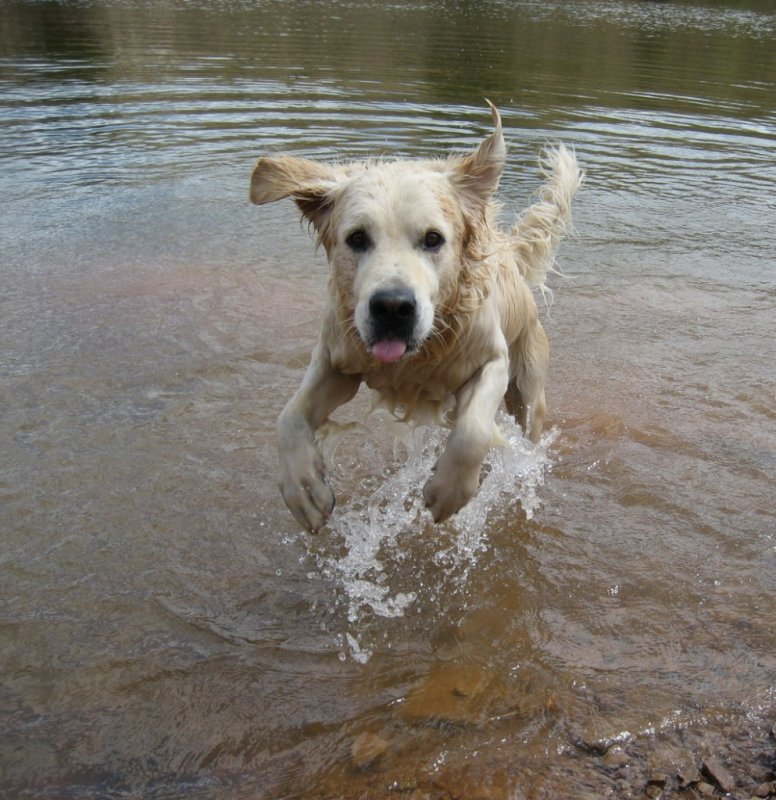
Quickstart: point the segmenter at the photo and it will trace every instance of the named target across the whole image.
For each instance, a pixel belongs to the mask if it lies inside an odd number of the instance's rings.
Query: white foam
[[[336,450],[344,431],[332,425],[323,446],[335,490],[347,498],[337,506],[328,524],[329,530],[310,547],[323,576],[337,586],[339,601],[346,605],[349,628],[340,639],[350,657],[362,664],[372,656],[372,650],[364,645],[375,618],[400,618],[419,598],[421,586],[413,583],[414,573],[406,564],[418,558],[417,548],[425,549],[421,559],[436,564],[434,579],[440,583],[427,594],[441,598],[465,586],[471,571],[477,566],[479,556],[488,549],[489,518],[494,515],[513,516],[518,502],[529,520],[542,503],[538,493],[551,466],[547,451],[557,432],[549,432],[537,446],[526,440],[515,420],[503,412],[496,419],[506,444],[491,450],[485,461],[483,481],[475,498],[452,519],[436,527],[423,503],[422,488],[445,442],[448,432],[438,427],[419,427],[398,437],[394,422],[390,432],[404,447],[392,446],[386,459],[385,446],[381,446],[380,431],[367,431],[361,454],[338,460]],[[395,450],[405,450],[404,461]]]

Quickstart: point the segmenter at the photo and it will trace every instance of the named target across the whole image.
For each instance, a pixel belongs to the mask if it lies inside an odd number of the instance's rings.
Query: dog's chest
[[[446,378],[450,377],[437,368],[407,370],[380,368],[363,373],[364,382],[379,395],[380,404],[388,408],[391,413],[404,420],[411,419],[419,423],[450,424],[455,409],[455,390],[459,387],[451,385]]]

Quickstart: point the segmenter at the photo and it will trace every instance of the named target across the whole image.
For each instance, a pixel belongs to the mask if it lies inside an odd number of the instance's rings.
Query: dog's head
[[[432,332],[437,312],[455,292],[474,232],[482,225],[490,199],[498,184],[506,154],[499,113],[491,103],[495,131],[471,154],[432,161],[394,161],[357,163],[331,166],[298,157],[265,157],[258,160],[251,179],[250,198],[259,205],[291,196],[316,230],[328,256],[340,301],[370,353],[381,362],[394,362],[417,349]]]

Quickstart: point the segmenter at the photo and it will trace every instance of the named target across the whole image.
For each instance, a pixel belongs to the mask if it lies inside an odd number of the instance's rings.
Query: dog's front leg
[[[426,483],[423,490],[425,502],[437,523],[443,521],[457,512],[473,497],[479,486],[480,472],[483,459],[494,441],[495,416],[508,384],[508,360],[505,352],[485,364],[460,390],[457,397],[457,420],[445,447],[434,468],[434,473]]]
[[[297,520],[307,531],[316,532],[325,524],[335,505],[334,494],[326,479],[323,458],[315,439],[315,432],[337,407],[349,401],[357,392],[361,379],[359,375],[345,375],[332,367],[328,347],[322,342],[316,347],[300,387],[284,408],[277,422],[277,435],[280,460],[280,490],[287,505]]]

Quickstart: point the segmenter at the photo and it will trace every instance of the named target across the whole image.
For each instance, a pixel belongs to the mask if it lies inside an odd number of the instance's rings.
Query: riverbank
[[[390,736],[371,734],[358,736],[351,745],[351,776],[340,775],[304,796],[317,799],[368,800],[495,800],[637,800],[699,800],[724,797],[739,800],[776,798],[776,707],[764,713],[706,720],[664,731],[611,742],[578,739],[555,756],[523,757],[519,745],[509,747],[500,742],[465,755],[450,752],[431,769],[406,752],[398,765]]]

